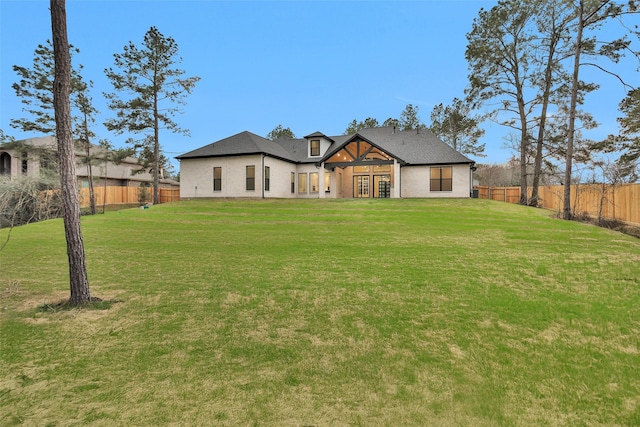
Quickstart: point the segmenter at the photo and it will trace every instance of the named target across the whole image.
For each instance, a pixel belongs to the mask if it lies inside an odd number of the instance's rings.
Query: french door
[[[353,198],[370,198],[370,177],[367,175],[363,175],[361,176],[354,176],[354,193]]]
[[[374,175],[373,179],[374,181],[373,190],[374,192],[373,197],[378,198],[391,198],[391,175]]]

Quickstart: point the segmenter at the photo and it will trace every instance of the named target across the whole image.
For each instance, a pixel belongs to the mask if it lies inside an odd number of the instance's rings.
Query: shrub
[[[31,178],[26,177],[13,180],[0,179],[0,228],[10,227],[60,217],[62,213],[62,205],[57,182],[46,178]]]

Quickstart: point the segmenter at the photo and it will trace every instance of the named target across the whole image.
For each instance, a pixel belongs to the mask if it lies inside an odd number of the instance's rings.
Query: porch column
[[[394,180],[393,179],[394,184],[392,194],[392,198],[401,198],[401,180],[400,167],[397,161],[398,160],[394,158],[393,168]]]
[[[319,198],[325,198],[325,190],[324,183],[325,171],[324,162],[323,162],[320,167],[319,176],[318,181],[319,179],[318,186],[318,190]]]
[[[10,160],[11,165],[10,168],[11,168],[10,173],[10,179],[16,179],[20,176],[21,170],[19,168],[21,165],[19,161],[19,157],[20,153],[16,151],[12,153]]]

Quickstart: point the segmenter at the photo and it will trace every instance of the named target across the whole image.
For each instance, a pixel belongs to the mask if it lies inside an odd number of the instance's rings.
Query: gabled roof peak
[[[335,142],[333,139],[327,136],[321,132],[317,131],[313,133],[303,137],[304,139],[317,138],[323,138],[331,142]]]

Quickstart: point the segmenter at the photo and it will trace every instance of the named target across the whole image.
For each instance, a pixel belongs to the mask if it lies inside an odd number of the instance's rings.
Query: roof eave
[[[236,157],[241,156],[262,155],[284,161],[291,163],[299,163],[294,160],[273,154],[257,151],[259,152],[240,153],[218,154],[211,155],[187,156],[183,155],[175,157],[177,160],[190,159],[218,158],[219,157]]]
[[[434,166],[451,165],[466,164],[473,165],[476,163],[473,161],[452,161],[448,162],[429,162],[411,163],[407,163],[404,165],[409,166]]]

